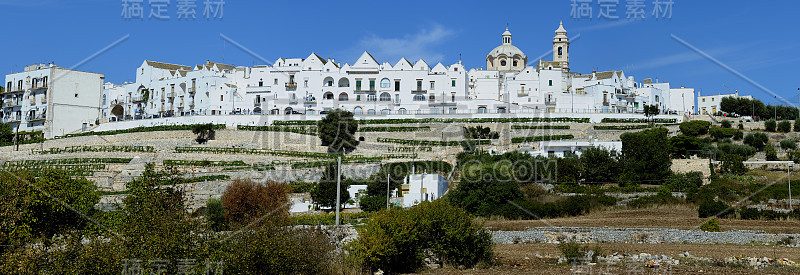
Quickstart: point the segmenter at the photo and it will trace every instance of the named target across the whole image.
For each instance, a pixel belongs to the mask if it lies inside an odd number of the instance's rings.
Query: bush
[[[728,128],[713,127],[709,129],[709,133],[711,137],[715,140],[720,140],[725,138],[729,138],[737,136],[737,132],[741,133],[741,131],[729,128]]]
[[[336,200],[337,188],[337,163],[333,163],[326,166],[325,167],[322,177],[316,185],[310,190],[310,194],[315,204],[319,206],[331,209],[335,209],[337,204]],[[350,195],[347,190],[351,182],[342,175],[340,183],[340,206],[342,206],[350,199]]]
[[[718,217],[723,218],[733,213],[733,209],[728,205],[723,202],[719,201],[711,200],[705,200],[700,203],[698,210],[698,216],[701,218],[714,217]]]
[[[487,127],[479,126],[474,127],[465,127],[465,135],[467,138],[478,139],[495,139],[499,138],[499,133],[491,131],[491,128]]]
[[[721,231],[719,223],[717,220],[712,218],[701,224],[700,229],[707,232],[719,232]]]
[[[562,240],[557,246],[561,252],[563,257],[566,258],[568,263],[572,263],[577,262],[580,258],[584,256],[581,245],[573,241],[566,241]]]
[[[769,119],[764,122],[765,131],[771,132],[775,132],[776,128],[776,121],[773,119]]]
[[[760,133],[751,133],[745,136],[743,142],[743,143],[751,146],[757,149],[758,150],[762,150],[764,146],[768,141],[768,137],[766,134],[762,133],[758,132]]]
[[[693,136],[698,136],[702,135],[707,134],[711,123],[707,121],[701,121],[688,121],[680,123],[679,128],[682,133],[686,135]]]
[[[748,169],[743,165],[744,158],[737,154],[724,154],[721,159],[722,160],[722,164],[720,168],[721,172],[729,173],[737,175],[742,175],[747,172]]]
[[[695,190],[701,186],[703,181],[703,176],[702,172],[694,171],[696,172],[681,173],[677,173],[672,175],[667,181],[664,186],[670,190],[676,192],[683,192],[689,190]]]
[[[738,129],[740,130],[744,130],[743,122],[742,124],[741,121],[738,125]]]
[[[219,260],[224,261],[224,274],[322,274],[331,273],[332,257],[334,251],[330,240],[326,234],[320,230],[304,227],[287,227],[267,226],[269,227],[242,231],[237,234],[231,239],[219,244]]]
[[[793,139],[785,139],[780,141],[780,147],[784,150],[792,150],[796,149],[796,141]]]
[[[717,147],[722,153],[727,154],[735,154],[747,159],[756,154],[757,150],[753,147],[749,145],[744,145],[729,143],[720,143]],[[717,156],[722,158],[722,155]]]
[[[787,133],[791,131],[792,127],[792,125],[790,121],[786,120],[783,120],[779,122],[777,126],[777,130],[780,132]]]
[[[572,135],[567,134],[569,135],[553,135],[541,136],[519,137],[513,137],[512,139],[512,143],[537,142],[540,141],[561,140],[564,139],[572,139],[575,137]]]
[[[774,161],[778,160],[777,155],[777,153],[773,145],[768,145],[765,147],[766,159],[768,161]]]
[[[212,199],[207,202],[205,212],[205,216],[207,220],[210,229],[217,231],[223,231],[228,229],[227,222],[225,218],[225,210],[221,200],[219,199]]]
[[[491,262],[493,246],[490,234],[464,211],[441,200],[431,202],[424,202],[410,209],[401,209],[395,208],[378,212],[363,228],[359,229],[359,238],[348,245],[348,251],[362,267],[370,271],[379,269],[389,273],[401,273],[414,272],[422,266],[426,251],[432,253],[434,259],[438,258],[443,265],[471,267],[481,262]]]
[[[288,217],[290,207],[290,203],[287,195],[289,187],[285,184],[272,181],[267,181],[263,185],[250,180],[245,180],[237,179],[227,187],[222,196],[222,203],[225,209],[225,218],[232,228],[236,229],[247,225],[257,220],[259,223],[278,222],[285,222]]]
[[[800,132],[800,118],[794,121],[794,125],[793,130],[796,132]]]
[[[335,109],[328,112],[328,114],[321,120],[317,122],[318,136],[320,137],[323,146],[328,146],[329,152],[349,152],[355,149],[358,143],[354,135],[358,128],[358,122],[353,118],[353,113],[339,109]]]
[[[731,128],[731,121],[727,120],[722,120],[720,123],[722,128]]]
[[[385,209],[387,205],[386,202],[386,196],[372,195],[368,195],[359,197],[359,206],[362,211],[369,212],[379,211]]]

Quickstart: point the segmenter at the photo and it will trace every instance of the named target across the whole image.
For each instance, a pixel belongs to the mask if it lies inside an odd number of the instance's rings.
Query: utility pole
[[[386,203],[387,210],[389,209],[390,191],[390,175],[391,174],[387,173],[387,205]]]
[[[341,182],[341,157],[337,157],[337,176],[336,197],[336,226],[340,226],[340,208],[341,188],[340,190]]]
[[[793,165],[791,162],[788,164],[787,173],[788,177],[789,195],[789,202],[790,212],[793,212],[792,200],[791,185],[791,177],[790,170]]]

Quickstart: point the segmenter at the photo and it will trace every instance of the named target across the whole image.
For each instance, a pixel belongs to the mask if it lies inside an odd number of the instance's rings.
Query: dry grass
[[[511,231],[524,230],[530,227],[548,227],[552,226],[563,227],[613,227],[636,228],[667,228],[689,230],[697,229],[706,220],[697,217],[697,208],[689,205],[665,205],[647,208],[637,209],[622,207],[609,207],[596,210],[589,214],[583,216],[536,220],[509,220],[500,218],[478,219],[486,226],[498,230],[507,230]],[[800,221],[795,220],[773,221],[745,220],[719,219],[722,231],[737,230],[762,230],[768,233],[800,233]]]

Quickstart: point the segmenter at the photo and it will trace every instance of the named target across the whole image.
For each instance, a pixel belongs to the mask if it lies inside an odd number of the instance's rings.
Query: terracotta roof
[[[171,70],[191,70],[191,67],[182,65],[179,65],[166,63],[151,61],[147,61],[146,59],[146,63],[150,66],[157,68]]]
[[[210,68],[214,66],[215,65],[221,70],[233,70],[235,67],[236,66],[219,63],[207,61],[206,66],[206,67]]]

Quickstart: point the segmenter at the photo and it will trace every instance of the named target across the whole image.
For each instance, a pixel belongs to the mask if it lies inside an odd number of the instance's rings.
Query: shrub
[[[677,173],[672,175],[667,181],[665,185],[669,190],[677,192],[681,192],[689,190],[695,190],[701,186],[703,181],[703,176],[702,172],[696,172],[681,173]]]
[[[362,211],[369,212],[379,211],[386,208],[386,196],[372,195],[367,195],[359,198],[359,206]]]
[[[289,187],[285,184],[272,181],[267,181],[263,185],[250,180],[237,179],[227,187],[222,196],[222,203],[225,209],[225,217],[232,228],[239,228],[247,225],[254,221],[259,221],[259,223],[278,222],[284,222],[288,216],[290,205],[287,193]]]
[[[776,161],[777,159],[777,153],[773,145],[766,145],[765,150],[766,156],[766,160],[769,161]]]
[[[224,262],[224,274],[324,274],[331,273],[332,257],[334,249],[328,236],[320,230],[307,227],[288,227],[268,226],[268,227],[241,231],[232,238],[222,243],[209,245],[219,251],[216,257]]]
[[[213,140],[215,135],[214,126],[211,122],[207,124],[201,124],[193,125],[192,127],[192,131],[193,133],[198,135],[196,139],[196,140],[199,144],[203,144],[207,142],[209,140]]]
[[[717,147],[722,153],[727,154],[735,154],[740,156],[746,159],[756,154],[756,149],[749,145],[744,145],[729,143],[720,143]],[[723,157],[720,154],[719,157]]]
[[[622,142],[623,170],[629,173],[628,180],[652,180],[663,179],[669,176],[670,172],[671,160],[669,154],[670,148],[667,136],[669,131],[665,128],[654,128],[639,132],[631,133],[625,133],[620,136]]]
[[[786,120],[783,120],[779,122],[777,126],[777,130],[780,132],[787,133],[791,131],[792,127],[792,125],[790,121]]]
[[[736,130],[734,133],[734,137],[733,135],[734,140],[742,140],[743,138],[743,132],[739,130]]]
[[[548,135],[546,136],[541,136],[519,137],[513,137],[512,139],[512,143],[513,143],[536,142],[541,141],[560,140],[565,139],[572,139],[575,137],[572,135]]]
[[[379,269],[389,273],[414,272],[422,266],[426,250],[431,253],[445,265],[471,267],[479,263],[491,261],[493,246],[490,234],[470,217],[465,211],[453,206],[442,200],[431,202],[425,202],[410,209],[394,209],[379,211],[363,228],[359,229],[359,238],[350,244],[347,249],[361,266],[371,271]]]
[[[780,147],[784,150],[792,150],[796,149],[796,141],[793,139],[785,139],[780,141]]]
[[[720,123],[722,128],[731,128],[731,121],[727,120],[722,120]]]
[[[709,129],[709,133],[711,137],[715,140],[718,140],[726,138],[730,138],[736,136],[739,131],[734,129],[728,128],[713,127]]]
[[[701,143],[699,139],[693,136],[683,135],[678,135],[673,137],[669,138],[669,143],[670,153],[673,158],[688,158],[693,155],[697,154],[701,147]]]
[[[205,212],[205,216],[207,220],[210,229],[217,231],[223,231],[228,229],[227,222],[225,218],[225,210],[221,200],[219,199],[212,199],[207,202]]]
[[[467,138],[478,139],[495,139],[499,138],[499,133],[491,131],[491,128],[487,127],[479,126],[474,127],[465,127],[465,135]]]
[[[717,220],[712,218],[701,224],[700,229],[707,232],[719,232],[721,231],[719,223]]]
[[[584,256],[581,245],[573,241],[566,241],[562,240],[557,246],[561,252],[563,257],[567,259],[568,263],[573,263],[577,261]]]
[[[310,190],[310,194],[314,203],[319,206],[331,209],[336,207],[337,179],[337,163],[332,163],[324,167],[323,176],[316,185]],[[350,195],[347,190],[351,182],[351,181],[342,176],[340,183],[340,206],[345,204],[350,199]]]
[[[766,134],[762,133],[758,132],[760,133],[753,133],[747,134],[744,138],[743,143],[751,146],[759,150],[763,149],[764,145],[768,142],[768,137]]]
[[[729,215],[733,212],[733,209],[728,205],[723,202],[719,201],[711,200],[705,200],[700,203],[698,210],[698,215],[700,218],[715,217],[719,217],[723,218]]]
[[[323,146],[328,146],[330,152],[348,152],[354,150],[358,144],[358,141],[356,140],[354,135],[358,128],[358,122],[353,118],[353,113],[339,109],[335,109],[328,112],[328,114],[321,120],[317,122],[318,136],[320,137]]]
[[[794,125],[793,130],[796,132],[800,132],[800,118],[799,118],[794,121]]]
[[[737,154],[724,154],[721,159],[722,160],[722,164],[720,168],[723,172],[729,173],[737,175],[741,175],[747,172],[747,168],[743,165],[744,158]]]
[[[776,121],[773,119],[769,119],[764,122],[765,131],[771,132],[775,132],[776,128]]]
[[[744,130],[743,122],[742,124],[741,121],[738,125],[738,129],[740,130]]]
[[[711,123],[707,121],[701,121],[688,121],[680,123],[679,128],[682,133],[686,135],[693,136],[698,136],[702,135],[707,134]]]

